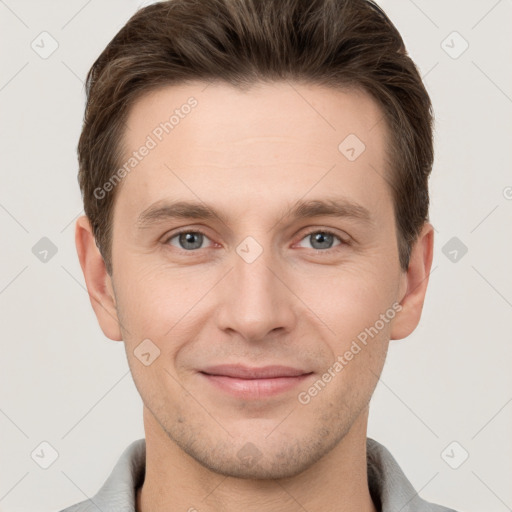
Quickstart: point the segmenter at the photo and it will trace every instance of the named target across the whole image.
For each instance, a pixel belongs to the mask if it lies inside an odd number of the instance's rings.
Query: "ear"
[[[402,309],[395,318],[391,331],[390,339],[401,339],[410,335],[418,325],[423,307],[433,258],[433,246],[434,232],[433,227],[430,223],[426,222],[423,227],[416,242],[412,247],[408,270],[402,273],[400,287],[400,302]]]
[[[75,229],[75,242],[80,263],[85,280],[91,303],[103,333],[110,339],[116,341],[121,341],[122,337],[117,314],[115,298],[111,278],[107,272],[103,258],[96,244],[91,225],[87,216],[82,216],[77,219]]]

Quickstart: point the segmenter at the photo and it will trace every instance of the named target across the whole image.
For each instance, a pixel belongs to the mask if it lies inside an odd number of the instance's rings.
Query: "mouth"
[[[261,399],[266,398],[290,391],[314,373],[302,369],[283,366],[249,367],[241,365],[220,365],[207,368],[199,372],[210,384],[223,391],[238,398],[247,399]]]

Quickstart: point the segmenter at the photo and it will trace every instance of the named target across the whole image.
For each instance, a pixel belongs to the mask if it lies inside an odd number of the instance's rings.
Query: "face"
[[[138,150],[137,162],[117,187],[113,221],[112,282],[116,312],[133,377],[152,423],[196,461],[222,475],[275,478],[297,475],[331,450],[349,433],[366,409],[383,366],[393,325],[398,320],[405,281],[399,266],[396,231],[385,151],[387,142],[381,110],[365,93],[294,84],[260,84],[244,92],[228,86],[199,83],[165,87],[141,98],[130,111],[124,142],[126,161]]]

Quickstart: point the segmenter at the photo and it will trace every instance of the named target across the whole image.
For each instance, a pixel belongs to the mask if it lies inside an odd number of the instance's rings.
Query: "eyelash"
[[[301,241],[305,238],[315,233],[321,233],[334,236],[336,238],[340,241],[340,244],[328,249],[311,249],[319,253],[332,254],[332,252],[345,246],[351,245],[349,241],[343,239],[337,234],[335,232],[328,229],[314,229],[304,234],[299,241]],[[164,245],[168,245],[170,240],[182,234],[187,233],[201,234],[206,237],[209,238],[207,234],[200,229],[196,228],[194,229],[185,229],[177,232],[168,237],[163,241]],[[199,249],[193,250],[187,250],[176,247],[172,247],[180,252],[189,254],[200,251]]]

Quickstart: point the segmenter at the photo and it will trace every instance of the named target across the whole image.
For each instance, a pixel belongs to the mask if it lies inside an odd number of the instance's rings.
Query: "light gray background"
[[[122,343],[110,341],[102,334],[90,305],[74,244],[74,221],[82,212],[77,176],[76,148],[84,109],[83,78],[96,57],[136,9],[138,2],[117,0],[30,1],[0,0],[1,67],[0,84],[1,175],[0,204],[1,247],[0,256],[0,306],[2,334],[0,369],[0,511],[55,511],[93,495],[106,479],[123,449],[133,440],[143,437],[142,403],[130,376]],[[436,229],[433,269],[421,324],[409,339],[391,342],[387,363],[373,398],[368,434],[388,447],[420,494],[426,499],[463,511],[503,512],[512,509],[512,356],[511,335],[512,303],[511,240],[512,208],[511,138],[512,128],[512,1],[381,0],[382,6],[401,32],[410,53],[422,72],[436,112],[436,161],[431,180],[431,220]],[[46,440],[59,454],[49,469],[42,469],[30,456]],[[44,264],[31,251],[43,236],[54,242],[59,251]],[[444,245],[456,236],[469,250],[454,263],[443,252]],[[48,49],[50,41],[40,42],[44,30],[60,45],[54,53],[44,60],[31,47],[32,40]],[[458,59],[452,56],[462,47],[455,30],[470,44]],[[465,449],[470,456],[457,470],[450,467],[463,456]],[[453,440],[460,444],[444,458],[440,455]]]

